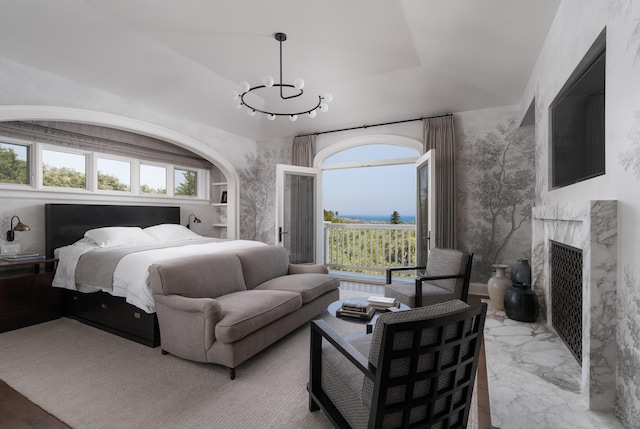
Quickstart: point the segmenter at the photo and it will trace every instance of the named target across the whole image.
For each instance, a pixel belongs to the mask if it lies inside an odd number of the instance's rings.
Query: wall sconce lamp
[[[196,217],[196,215],[192,213],[192,214],[189,215],[187,228],[191,229],[190,228],[191,222],[191,218],[193,215],[193,223],[198,224],[202,223],[200,219]]]
[[[10,229],[11,230],[7,231],[6,237],[7,241],[14,241],[15,237],[15,232],[13,231],[29,231],[30,227],[22,223],[17,215],[13,215],[10,221]],[[14,228],[13,223],[14,219],[17,219],[17,223]]]

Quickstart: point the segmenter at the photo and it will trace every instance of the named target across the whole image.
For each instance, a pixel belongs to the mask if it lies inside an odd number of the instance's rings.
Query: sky
[[[416,187],[415,164],[401,165],[344,169],[323,171],[322,183],[323,189],[323,208],[345,215],[359,215],[390,216],[394,211],[398,211],[401,216],[415,216],[416,208]],[[357,147],[340,152],[327,159],[326,164],[334,164],[346,162],[375,160],[412,157],[418,157],[417,151],[388,145],[369,145]]]

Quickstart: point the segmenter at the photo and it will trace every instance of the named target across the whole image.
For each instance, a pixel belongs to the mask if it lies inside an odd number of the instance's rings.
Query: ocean
[[[361,223],[388,223],[392,215],[358,215],[344,214],[340,214],[335,217],[347,219],[351,221],[364,221]],[[415,215],[411,216],[407,216],[400,214],[400,221],[403,223],[411,223],[415,224]]]

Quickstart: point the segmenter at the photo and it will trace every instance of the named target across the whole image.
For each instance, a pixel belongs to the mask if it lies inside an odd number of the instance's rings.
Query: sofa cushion
[[[288,274],[289,264],[289,257],[287,251],[281,246],[270,245],[250,248],[237,251],[237,255],[240,260],[244,277],[245,284],[247,289],[251,289],[260,284],[269,280]]]
[[[215,334],[216,340],[225,343],[232,343],[284,316],[296,310],[302,306],[302,299],[300,294],[293,292],[274,290],[247,290],[221,296],[216,299],[222,307],[223,317],[217,324],[215,328]]]
[[[281,290],[295,292],[301,295],[303,305],[326,293],[339,287],[340,282],[337,277],[325,274],[292,274],[274,278],[256,286],[254,290]]]
[[[416,295],[415,282],[397,282],[385,286],[385,296],[395,298],[412,308],[416,307],[415,301]],[[422,297],[428,297],[428,302],[431,304],[453,300],[458,298],[458,295],[449,290],[427,282],[422,282]]]
[[[162,261],[149,267],[149,281],[154,294],[162,294],[166,295],[175,294],[193,298],[214,298],[234,292],[246,290],[240,262],[237,256],[233,253],[218,253],[214,254],[191,256]]]

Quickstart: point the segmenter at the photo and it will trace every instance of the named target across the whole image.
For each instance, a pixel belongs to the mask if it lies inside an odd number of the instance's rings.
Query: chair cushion
[[[433,317],[470,307],[469,305],[459,300],[453,300],[442,303],[399,312],[384,313],[377,319],[372,336],[371,345],[369,353],[369,362],[377,369],[381,346],[383,330],[383,323],[388,322]],[[411,333],[397,333],[394,339],[394,349],[410,348],[411,344]],[[373,382],[365,378],[363,385],[363,392],[362,396],[366,406],[370,408],[373,389]],[[431,335],[424,333],[421,342],[422,345],[431,343],[435,341],[436,331],[434,330]],[[398,365],[392,368],[393,373],[408,373],[408,361],[404,369],[402,365]],[[396,392],[390,390],[389,394],[392,401],[398,400],[396,395],[404,395],[404,391]]]
[[[427,263],[425,275],[430,276],[464,274],[467,261],[467,254],[453,249],[443,249],[437,248],[430,251]],[[461,279],[447,279],[443,280],[438,280],[430,281],[430,283],[441,288],[447,289],[451,292],[455,292],[456,286]]]
[[[364,405],[362,396],[363,392],[362,388],[365,376],[347,358],[328,342],[323,342],[321,362],[321,384],[324,391],[353,429],[366,429],[369,418],[369,408]],[[351,345],[365,357],[368,356],[371,343],[372,335],[362,335],[348,340]]]
[[[326,293],[339,287],[340,282],[337,277],[325,274],[292,274],[279,277],[265,282],[255,287],[255,290],[284,290],[298,293],[301,295],[303,304],[307,303]]]
[[[400,302],[411,307],[415,307],[415,282],[398,282],[385,286],[385,296],[396,298]],[[423,282],[422,285],[422,294],[424,303],[432,304],[453,300],[459,298],[456,293],[453,293],[447,289],[443,288],[431,283]]]
[[[296,310],[302,306],[302,299],[300,294],[293,292],[274,290],[248,290],[220,296],[216,299],[222,308],[223,318],[216,324],[215,331],[216,340],[225,343],[231,343],[240,339],[278,319]]]
[[[247,289],[251,289],[264,282],[288,274],[289,266],[289,257],[286,249],[280,246],[271,245],[267,246],[253,247],[237,251],[236,253],[241,262],[244,279]]]

